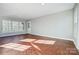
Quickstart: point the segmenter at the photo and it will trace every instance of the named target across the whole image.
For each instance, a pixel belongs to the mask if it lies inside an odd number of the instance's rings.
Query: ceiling
[[[27,20],[27,19],[31,19],[43,16],[55,13],[63,11],[70,9],[71,9],[75,6],[74,5],[73,3],[47,3],[43,4],[39,3],[0,3],[0,16],[13,17],[18,17],[23,18]]]

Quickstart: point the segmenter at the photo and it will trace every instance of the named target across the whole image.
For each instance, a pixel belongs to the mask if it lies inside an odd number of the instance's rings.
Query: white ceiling
[[[19,17],[27,19],[25,20],[29,19],[38,18],[36,17],[45,16],[46,15],[55,13],[63,11],[70,9],[71,9],[75,6],[74,5],[73,3],[47,3],[43,5],[40,4],[42,3],[3,3],[1,4],[0,5],[0,16],[8,16],[6,17],[10,16],[13,17],[11,16],[15,17],[15,16]]]

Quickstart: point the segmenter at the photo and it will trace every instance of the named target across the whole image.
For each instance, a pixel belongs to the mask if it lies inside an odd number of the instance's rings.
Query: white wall
[[[31,33],[31,21],[27,20],[26,23],[26,31],[27,33]]]
[[[74,34],[74,36],[73,34],[75,46],[78,48],[78,41],[77,43],[78,39],[78,14],[77,16],[78,10],[78,6],[79,5],[75,4],[74,11],[74,24],[73,22],[74,29],[73,27],[74,31],[73,30]]]
[[[79,4],[75,4],[74,11],[74,42],[77,49],[79,50]]]
[[[38,18],[31,20],[31,27],[32,25],[31,30],[31,34],[33,34],[45,36],[52,37],[63,38],[67,38],[68,40],[72,40],[73,36],[73,10],[68,10],[66,11],[65,11],[58,13],[46,16]]]
[[[77,47],[79,51],[79,3],[78,6],[77,5],[78,9],[77,10],[78,14],[77,12],[78,20],[78,35],[77,38],[78,36],[77,43]]]
[[[79,4],[77,4],[77,11],[78,23],[78,32],[76,33],[78,33],[77,37],[78,39],[76,39],[77,47],[79,49]]]

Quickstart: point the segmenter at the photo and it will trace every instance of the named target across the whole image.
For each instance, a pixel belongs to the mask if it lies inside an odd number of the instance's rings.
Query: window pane
[[[17,32],[19,30],[18,27],[18,22],[14,21],[12,23],[12,30],[13,32]]]
[[[10,19],[8,22],[8,32],[12,32],[12,25]]]
[[[8,32],[8,21],[7,20],[3,20],[2,23],[2,32]]]

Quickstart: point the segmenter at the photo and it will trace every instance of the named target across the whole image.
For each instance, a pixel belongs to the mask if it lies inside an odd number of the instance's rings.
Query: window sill
[[[0,33],[0,37],[8,36],[17,35],[22,34],[26,34],[26,32],[12,32],[8,33]]]

